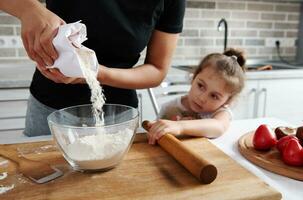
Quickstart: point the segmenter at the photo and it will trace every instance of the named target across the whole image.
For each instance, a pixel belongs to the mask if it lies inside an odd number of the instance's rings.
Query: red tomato
[[[282,153],[289,141],[293,139],[296,140],[298,140],[298,138],[293,135],[287,135],[289,136],[285,136],[278,140],[277,145],[278,146],[276,146],[279,152]]]
[[[302,153],[303,149],[298,140],[292,139],[288,142],[288,143],[283,151],[282,156],[283,162],[289,165],[296,166],[303,166],[303,158]]]
[[[255,132],[253,138],[253,145],[256,150],[268,150],[272,148],[278,142],[272,133],[271,129],[267,126],[268,125],[263,124],[259,126]]]

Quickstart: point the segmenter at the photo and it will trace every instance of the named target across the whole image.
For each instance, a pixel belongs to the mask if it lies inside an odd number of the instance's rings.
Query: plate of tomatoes
[[[288,127],[277,127],[273,129],[266,124],[262,124],[254,131],[247,133],[240,138],[238,142],[238,148],[240,153],[248,160],[256,165],[261,167],[269,171],[291,178],[298,180],[303,181],[303,127],[294,128]]]

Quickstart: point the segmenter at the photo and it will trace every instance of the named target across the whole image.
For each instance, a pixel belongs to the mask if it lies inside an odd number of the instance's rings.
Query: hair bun
[[[225,50],[223,54],[227,56],[234,56],[236,59],[239,65],[244,69],[245,64],[246,60],[246,59],[242,50],[232,48],[228,48],[230,49]]]

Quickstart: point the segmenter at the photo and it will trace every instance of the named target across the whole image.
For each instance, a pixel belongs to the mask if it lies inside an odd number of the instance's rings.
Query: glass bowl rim
[[[69,109],[76,107],[79,107],[92,106],[92,104],[84,104],[67,107],[54,111],[50,114],[49,114],[47,118],[47,122],[56,126],[65,128],[82,129],[82,128],[91,129],[97,128],[106,127],[106,128],[114,126],[121,125],[128,123],[131,121],[132,121],[139,117],[139,113],[138,109],[135,108],[131,106],[120,104],[110,104],[105,103],[104,105],[115,106],[120,106],[129,108],[136,111],[136,112],[135,116],[128,120],[120,123],[113,124],[107,125],[89,126],[84,126],[82,127],[69,125],[65,125],[59,124],[55,122],[50,119],[51,115],[54,115],[54,113],[59,112],[64,110]]]

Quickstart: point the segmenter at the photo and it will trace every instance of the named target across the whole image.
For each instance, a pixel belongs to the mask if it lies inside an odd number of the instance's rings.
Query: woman
[[[32,136],[50,134],[47,124],[46,117],[54,110],[74,105],[90,103],[90,91],[87,84],[83,84],[83,80],[63,76],[58,70],[48,70],[45,66],[50,66],[58,56],[52,44],[53,39],[60,25],[81,20],[86,25],[88,40],[82,44],[95,51],[100,65],[98,75],[98,80],[102,84],[107,103],[117,103],[137,107],[138,103],[135,89],[154,87],[160,84],[167,73],[174,50],[177,44],[178,35],[182,30],[185,5],[185,0],[133,0],[129,1],[121,0],[92,0],[87,2],[79,0],[46,0],[46,8],[36,0],[0,0],[0,9],[13,15],[21,20],[22,40],[29,57],[38,64],[30,88],[31,95],[29,101],[24,135]],[[145,62],[133,68],[145,47],[147,48]]]

